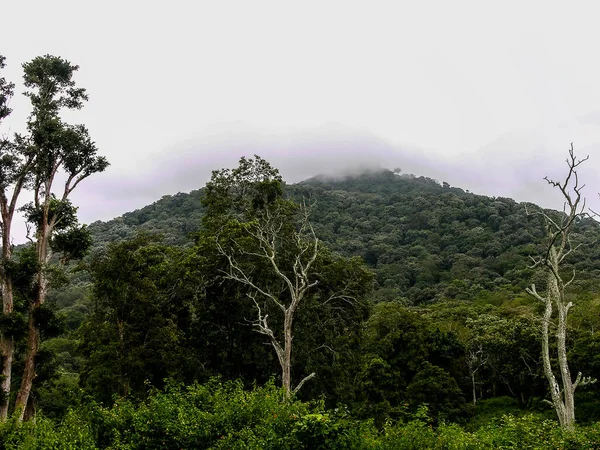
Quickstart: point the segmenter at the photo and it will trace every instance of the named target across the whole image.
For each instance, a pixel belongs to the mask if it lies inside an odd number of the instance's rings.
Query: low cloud
[[[249,128],[226,128],[182,142],[158,154],[152,155],[125,170],[110,169],[105,173],[93,176],[79,187],[74,196],[74,203],[80,205],[80,214],[83,221],[107,220],[154,202],[163,196],[202,188],[210,178],[212,170],[227,167],[235,167],[240,157],[257,154],[278,168],[287,182],[294,183],[319,174],[338,175],[382,168],[401,168],[402,172],[433,178],[478,194],[513,198],[518,201],[529,201],[557,209],[562,207],[560,195],[543,181],[544,175],[559,180],[566,174],[566,149],[549,149],[527,133],[504,135],[474,152],[451,156],[413,146],[397,144],[379,138],[366,131],[331,125],[315,129],[266,134]],[[597,194],[600,190],[600,175],[591,162],[582,166],[581,179],[587,183],[586,192],[592,207],[597,204]],[[600,154],[600,145],[591,145],[578,150],[578,154]]]

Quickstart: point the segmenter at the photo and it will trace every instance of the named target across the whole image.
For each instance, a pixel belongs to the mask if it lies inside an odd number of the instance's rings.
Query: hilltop
[[[381,170],[343,177],[318,176],[285,187],[287,195],[308,200],[313,206],[311,217],[318,237],[336,252],[346,256],[360,256],[376,274],[376,296],[381,299],[401,299],[408,304],[421,304],[443,299],[472,299],[483,293],[503,291],[503,298],[521,292],[532,276],[529,266],[529,255],[534,254],[544,235],[544,228],[539,216],[530,213],[538,208],[531,204],[518,203],[508,198],[477,195],[429,178]],[[162,234],[165,244],[186,246],[193,242],[192,234],[200,225],[203,209],[201,202],[203,189],[164,196],[152,204],[107,222],[96,222],[90,225],[94,240],[94,253],[104,248],[108,243],[133,237],[139,231]],[[584,248],[577,259],[578,285],[589,290],[600,273],[600,246],[593,244]],[[598,224],[589,218],[580,228],[590,242],[595,242],[600,234]]]

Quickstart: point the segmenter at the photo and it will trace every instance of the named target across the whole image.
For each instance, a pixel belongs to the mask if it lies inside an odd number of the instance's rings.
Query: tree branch
[[[296,394],[302,387],[305,383],[317,375],[315,374],[317,373],[313,372],[301,380],[299,384],[293,390],[293,394]]]

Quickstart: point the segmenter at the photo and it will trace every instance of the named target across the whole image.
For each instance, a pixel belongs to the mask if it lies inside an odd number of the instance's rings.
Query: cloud
[[[580,116],[578,120],[580,124],[585,125],[600,125],[600,111],[594,111]]]
[[[240,157],[258,154],[279,169],[285,180],[291,184],[319,174],[342,174],[380,168],[401,168],[403,173],[427,176],[482,195],[510,197],[518,201],[529,201],[557,209],[563,207],[560,195],[543,181],[544,175],[559,180],[566,174],[566,148],[550,147],[534,137],[532,132],[512,133],[500,136],[475,152],[452,156],[413,146],[392,143],[365,130],[349,128],[335,124],[314,128],[269,133],[239,124],[228,124],[184,141],[156,154],[151,154],[125,170],[109,169],[106,173],[95,175],[80,185],[72,200],[80,206],[82,221],[109,220],[128,211],[142,207],[159,199],[164,195],[186,192],[203,187],[210,178],[212,170],[236,166]],[[582,166],[581,179],[587,183],[586,192],[592,207],[597,204],[597,194],[600,190],[600,176],[593,163],[589,162]],[[600,154],[600,145],[588,145],[578,150],[578,154]]]

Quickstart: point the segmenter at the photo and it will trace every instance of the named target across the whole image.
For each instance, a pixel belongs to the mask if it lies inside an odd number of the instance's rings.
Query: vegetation
[[[337,179],[318,177],[287,186],[276,169],[260,157],[242,158],[237,168],[216,170],[204,190],[164,197],[153,204],[108,222],[81,226],[68,196],[81,180],[107,167],[84,128],[63,123],[60,110],[80,107],[86,93],[71,82],[77,66],[48,55],[24,65],[33,110],[26,135],[3,139],[1,165],[3,258],[0,273],[4,309],[1,317],[4,411],[0,426],[0,448],[461,448],[598,448],[600,436],[600,387],[594,384],[581,388],[584,378],[571,379],[570,372],[600,377],[600,283],[600,228],[595,220],[580,214],[579,184],[564,214],[501,198],[479,196],[430,179],[383,170]],[[13,249],[9,237],[15,198],[32,194],[32,201],[23,208],[33,244]],[[7,116],[13,85],[0,78],[0,120]],[[547,369],[560,366],[563,392],[557,396]],[[53,195],[52,185],[58,170],[67,176],[64,191]],[[571,176],[579,164],[571,152]],[[554,313],[569,308],[569,320]],[[571,414],[561,418],[560,404]]]
[[[27,134],[4,140],[1,148],[0,177],[0,198],[2,245],[2,261],[0,273],[0,282],[3,301],[3,322],[15,322],[14,288],[27,308],[27,328],[21,382],[15,401],[15,410],[20,420],[34,415],[35,407],[30,395],[36,373],[36,360],[40,348],[45,311],[43,307],[52,283],[56,284],[58,267],[73,259],[82,259],[92,242],[87,228],[78,224],[75,208],[69,200],[71,193],[81,182],[94,173],[103,171],[109,164],[105,158],[97,155],[97,149],[85,126],[66,124],[60,116],[64,109],[80,109],[87,98],[84,88],[77,88],[72,78],[78,67],[59,57],[47,55],[23,64],[25,95],[31,100],[32,110],[27,122]],[[2,366],[2,389],[0,393],[0,421],[6,420],[12,381],[12,367],[18,330],[10,326],[1,330]],[[27,222],[29,245],[22,249],[19,254],[13,255],[11,229],[16,206],[24,187],[31,193],[32,200],[20,208]],[[2,80],[2,106],[7,104],[14,88]],[[57,177],[64,174],[65,180],[59,189],[59,195],[55,194]],[[3,106],[2,119],[11,112]],[[51,259],[54,253],[60,255],[57,263]],[[4,67],[3,56],[0,65]]]
[[[325,410],[321,402],[307,403],[296,400],[282,401],[285,393],[269,383],[263,387],[247,390],[239,383],[214,380],[202,385],[194,384],[185,388],[175,385],[168,386],[164,392],[152,391],[144,403],[135,403],[129,400],[119,400],[107,409],[89,403],[85,408],[69,411],[60,422],[44,418],[18,426],[11,422],[0,425],[0,449],[95,449],[100,448],[123,449],[287,449],[495,449],[595,449],[600,442],[600,427],[596,425],[579,427],[573,430],[564,430],[555,422],[533,414],[519,416],[507,415],[471,432],[453,424],[445,423],[433,428],[426,406],[420,409],[403,423],[387,423],[381,428],[375,427],[372,422],[356,420],[343,410]]]
[[[571,145],[567,162],[569,170],[564,182],[558,182],[546,179],[551,185],[560,190],[565,200],[565,211],[558,218],[542,213],[546,222],[547,234],[547,243],[542,255],[534,259],[534,267],[539,266],[543,267],[547,274],[546,295],[542,296],[537,292],[535,284],[525,290],[545,305],[545,309],[542,320],[542,357],[544,365],[544,374],[549,383],[552,402],[562,426],[571,428],[575,422],[575,391],[578,386],[597,382],[590,377],[582,377],[582,372],[578,373],[576,379],[572,381],[567,354],[567,327],[568,312],[573,306],[573,302],[567,299],[567,288],[575,280],[576,272],[574,268],[569,278],[565,278],[563,267],[571,253],[586,242],[573,242],[576,238],[576,224],[586,213],[581,193],[582,187],[578,178],[578,168],[586,159],[578,160]],[[556,373],[553,369],[550,355],[549,330],[554,307],[557,311],[556,335],[558,362],[561,384],[557,380]]]

